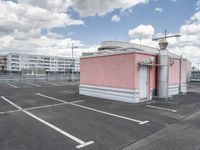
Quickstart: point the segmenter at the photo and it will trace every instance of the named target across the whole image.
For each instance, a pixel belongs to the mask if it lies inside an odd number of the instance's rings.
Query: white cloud
[[[148,3],[149,0],[72,0],[73,6],[73,7],[82,17],[93,16],[97,15],[102,16],[108,13],[114,11],[112,10],[118,9],[123,10],[130,9],[135,6],[139,4],[144,4]]]
[[[196,4],[196,11],[200,10],[200,0],[198,0]]]
[[[136,38],[140,37],[139,38],[142,36],[142,38],[151,38],[154,33],[154,27],[151,25],[144,25],[142,24],[134,28],[129,30],[128,35],[131,37]]]
[[[156,12],[162,13],[163,12],[163,8],[157,7],[154,9]]]
[[[56,12],[66,12],[67,9],[71,6],[72,6],[72,1],[70,0],[18,0],[19,3],[27,4],[35,7],[39,7],[44,9]]]
[[[140,39],[142,40],[138,39],[133,39],[129,42],[132,43],[139,44],[148,46],[156,48],[160,48],[158,46],[158,44],[156,41],[152,41],[152,39]]]
[[[39,54],[40,53],[48,55],[55,54],[58,50],[58,54],[67,54],[70,48],[69,44],[73,41],[76,45],[80,46],[84,45],[78,40],[73,40],[69,38],[65,39],[63,36],[56,33],[51,32],[51,28],[57,27],[56,28],[69,26],[74,25],[81,25],[85,23],[81,20],[74,19],[69,15],[67,14],[66,10],[68,9],[70,0],[54,0],[56,1],[46,0],[41,1],[39,0],[20,0],[16,3],[9,1],[4,1],[0,0],[0,11],[1,9],[0,18],[0,52],[12,52],[31,53],[35,53]],[[47,29],[48,33],[44,36],[41,34],[42,29]]]
[[[56,28],[65,27],[73,25],[83,25],[85,21],[71,17],[70,13],[72,9],[78,12],[82,17],[93,16],[97,15],[102,16],[113,11],[113,10],[118,9],[123,13],[127,12],[132,11],[133,7],[139,4],[144,4],[148,3],[148,0],[113,0],[109,1],[105,0],[43,0],[17,0],[17,2],[8,1],[0,0],[0,11],[1,9],[0,18],[0,52],[13,52],[30,53],[50,55],[71,55],[71,43],[73,43],[80,48],[75,49],[75,55],[80,56],[83,51],[96,51],[97,46],[92,46],[88,48],[84,48],[82,42],[79,40],[74,40],[70,38],[66,38],[58,33],[51,32],[51,28]],[[115,16],[112,21],[120,21],[119,16]],[[47,30],[47,34],[41,35],[43,29]],[[65,35],[69,36],[74,33],[71,32]]]
[[[179,55],[182,55],[192,61],[194,66],[200,59],[200,15],[200,11],[196,11],[186,23],[181,26],[180,27],[179,31],[181,35],[181,37],[177,38],[169,38],[168,40],[169,44],[168,49],[172,52]],[[158,42],[152,41],[148,36],[140,41],[140,37],[136,35],[138,35],[141,31],[146,31],[147,35],[153,35],[154,31],[153,33],[154,30],[150,30],[150,27],[154,29],[151,25],[148,25],[149,27],[148,29],[146,25],[142,30],[142,26],[141,25],[131,30],[129,30],[129,34],[133,39],[130,40],[130,42],[140,44],[149,46],[158,47]],[[174,33],[170,33],[167,35],[171,35]],[[159,36],[161,36],[160,32],[158,35]]]
[[[117,15],[113,15],[111,19],[112,22],[119,22],[120,21],[120,17]]]
[[[177,1],[175,0],[170,0],[175,3]]]
[[[30,38],[24,41],[18,40],[8,35],[9,36],[0,37],[1,48],[0,52],[13,52],[24,53],[35,54],[50,55],[67,56],[71,56],[71,47],[73,41],[74,46],[79,47],[74,49],[74,56],[77,57],[81,56],[82,52],[90,52],[95,51],[97,50],[97,46],[94,45],[94,46],[87,47],[78,40],[73,40],[70,38],[57,38],[58,34],[57,36],[56,34],[51,32],[46,35],[48,36],[41,36],[38,38]]]
[[[26,32],[32,29],[52,28],[55,27],[63,27],[71,25],[80,25],[84,23],[82,20],[77,20],[73,19],[68,15],[65,13],[52,11],[38,7],[39,6],[32,6],[28,4],[22,3],[14,3],[10,1],[0,1],[0,11],[1,9],[0,18],[0,32],[3,33],[12,33],[15,31],[13,30],[18,30],[22,32]]]

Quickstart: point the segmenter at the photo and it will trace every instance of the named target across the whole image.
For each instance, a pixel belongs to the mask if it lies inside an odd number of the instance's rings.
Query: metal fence
[[[0,76],[0,83],[9,82],[24,82],[28,81],[26,82],[45,81],[53,81],[60,80],[64,81],[62,80],[71,81],[79,81],[80,79],[80,75],[78,74],[52,74],[36,75],[29,75],[13,74],[3,74],[1,75]]]
[[[200,81],[200,71],[192,71],[191,74],[191,81]]]

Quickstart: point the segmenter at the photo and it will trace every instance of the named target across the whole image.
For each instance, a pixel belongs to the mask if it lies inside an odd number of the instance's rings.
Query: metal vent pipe
[[[158,64],[160,64],[160,67],[159,65],[157,73],[158,81],[158,97],[166,99],[169,97],[168,89],[169,79],[169,53],[167,49],[168,43],[167,39],[165,38],[161,39],[160,39],[159,43],[160,49],[158,56]]]

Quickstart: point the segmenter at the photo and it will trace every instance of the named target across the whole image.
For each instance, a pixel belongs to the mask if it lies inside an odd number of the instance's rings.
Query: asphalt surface
[[[132,104],[91,97],[78,95],[78,82],[54,81],[48,81],[44,82],[18,83],[1,84],[0,89],[0,150],[69,150],[78,149],[78,146],[83,145],[80,149],[89,150],[108,150],[127,149],[158,150],[163,149],[167,150],[184,149],[200,149],[200,123],[199,119],[200,115],[200,94],[198,90],[200,91],[200,84],[194,83],[190,84],[190,92],[185,95],[175,96],[171,101],[153,101],[137,104]],[[195,86],[195,93],[191,90]],[[146,107],[150,105],[152,107]]]

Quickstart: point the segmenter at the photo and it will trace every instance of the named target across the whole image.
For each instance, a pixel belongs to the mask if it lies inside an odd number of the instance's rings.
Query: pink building
[[[156,91],[158,83],[157,78],[157,69],[159,66],[157,62],[158,49],[153,48],[145,46],[128,43],[107,41],[108,42],[103,42],[98,52],[87,56],[83,56],[80,60],[80,82],[79,93],[83,95],[98,97],[115,100],[133,103],[141,102],[142,101],[151,100],[153,96],[156,96]],[[177,94],[186,92],[186,59],[182,59],[181,57],[171,53],[169,53],[169,81],[168,92],[170,96]]]

